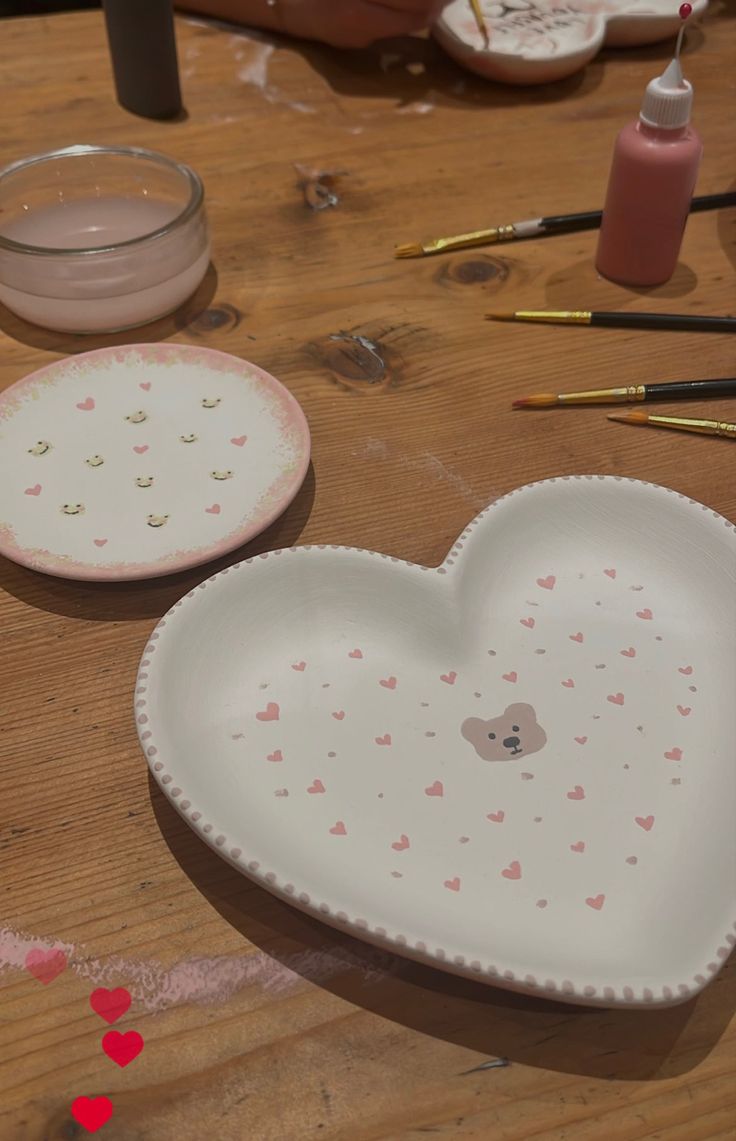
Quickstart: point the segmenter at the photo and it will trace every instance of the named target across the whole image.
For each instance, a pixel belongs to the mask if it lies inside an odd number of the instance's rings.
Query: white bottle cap
[[[678,58],[674,58],[661,76],[655,78],[647,85],[640,113],[640,120],[651,127],[667,129],[681,128],[689,123],[690,119],[693,97],[692,85],[683,76]]]

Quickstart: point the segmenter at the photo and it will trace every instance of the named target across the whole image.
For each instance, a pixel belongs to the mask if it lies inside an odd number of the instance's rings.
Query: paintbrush
[[[483,39],[484,49],[487,50],[489,46],[489,35],[486,23],[481,9],[480,0],[469,0],[470,5],[479,31]]]
[[[658,330],[728,333],[736,333],[736,318],[732,317],[655,313],[599,311],[521,311],[486,314],[486,319],[500,321],[583,325],[590,326]]]
[[[649,385],[644,384],[586,391],[555,394],[541,393],[523,397],[513,401],[512,408],[546,408],[554,406],[629,403],[668,400],[682,400],[706,398],[723,398],[736,396],[736,377],[701,381],[668,382]]]
[[[697,419],[689,419],[661,416],[651,416],[641,411],[633,411],[625,414],[609,414],[608,419],[624,423],[673,429],[683,431],[722,437],[736,440],[736,424],[711,420]]]
[[[563,233],[575,232],[600,228],[603,211],[599,210],[535,218],[454,236],[435,239],[425,243],[410,243],[397,246],[394,252],[395,257],[402,258],[419,257],[466,248],[513,240],[525,239]],[[691,201],[690,212],[698,212],[736,205],[736,190],[718,194],[696,197]]]

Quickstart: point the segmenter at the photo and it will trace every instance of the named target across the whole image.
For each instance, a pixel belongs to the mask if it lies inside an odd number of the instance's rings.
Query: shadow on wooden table
[[[267,551],[295,545],[309,520],[315,493],[315,476],[311,461],[302,486],[292,503],[281,516],[251,542],[215,560],[174,575],[140,581],[99,583],[61,579],[25,568],[0,557],[0,588],[29,605],[48,612],[95,621],[118,621],[160,617],[181,597],[196,585],[225,567]]]
[[[149,777],[152,805],[160,830],[175,859],[202,895],[245,939],[317,985],[366,1010],[417,1031],[489,1056],[555,1071],[622,1080],[652,1080],[669,1078],[688,1072],[703,1061],[727,1027],[736,1006],[736,963],[727,964],[713,983],[694,1000],[670,1009],[632,1011],[587,1009],[519,995],[449,975],[367,946],[301,913],[267,893],[229,866],[196,837]],[[345,962],[344,971],[327,972],[318,961],[329,956]],[[295,957],[306,951],[301,961],[312,967],[295,968]]]

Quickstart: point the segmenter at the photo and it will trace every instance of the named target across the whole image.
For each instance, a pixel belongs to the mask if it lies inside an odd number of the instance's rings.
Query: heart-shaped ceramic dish
[[[653,485],[611,477],[581,475],[530,485],[495,502],[468,527],[441,566],[433,570],[357,549],[305,547],[263,555],[218,573],[180,600],[157,626],[143,655],[136,687],[136,718],[143,751],[162,790],[197,833],[234,866],[277,895],[364,940],[463,975],[513,989],[600,1005],[666,1005],[690,998],[716,973],[734,943],[736,672],[736,533],[733,525],[700,504]]]
[[[461,65],[489,79],[517,85],[534,85],[559,80],[583,68],[605,46],[635,46],[663,40],[676,34],[681,23],[677,4],[670,0],[567,0],[552,5],[541,0],[480,0],[490,38],[490,47],[486,49],[467,0],[453,0],[444,10],[433,30],[438,42]],[[707,8],[707,0],[692,0],[692,19],[702,16]]]

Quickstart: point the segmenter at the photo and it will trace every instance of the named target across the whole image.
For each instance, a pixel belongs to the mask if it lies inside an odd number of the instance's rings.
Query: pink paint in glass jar
[[[202,183],[193,170],[159,154],[138,148],[75,146],[22,160],[0,171],[0,301],[21,318],[46,328],[73,333],[112,332],[145,324],[174,311],[197,290],[209,266],[210,248]]]
[[[670,279],[676,267],[703,150],[701,138],[689,122],[693,95],[691,84],[683,78],[679,59],[684,24],[678,39],[675,56],[662,75],[652,80],[647,87],[638,121],[628,124],[617,137],[603,214],[596,257],[596,269],[605,277],[622,285],[648,287],[659,285]],[[684,20],[690,13],[690,6],[684,3],[679,11]]]

